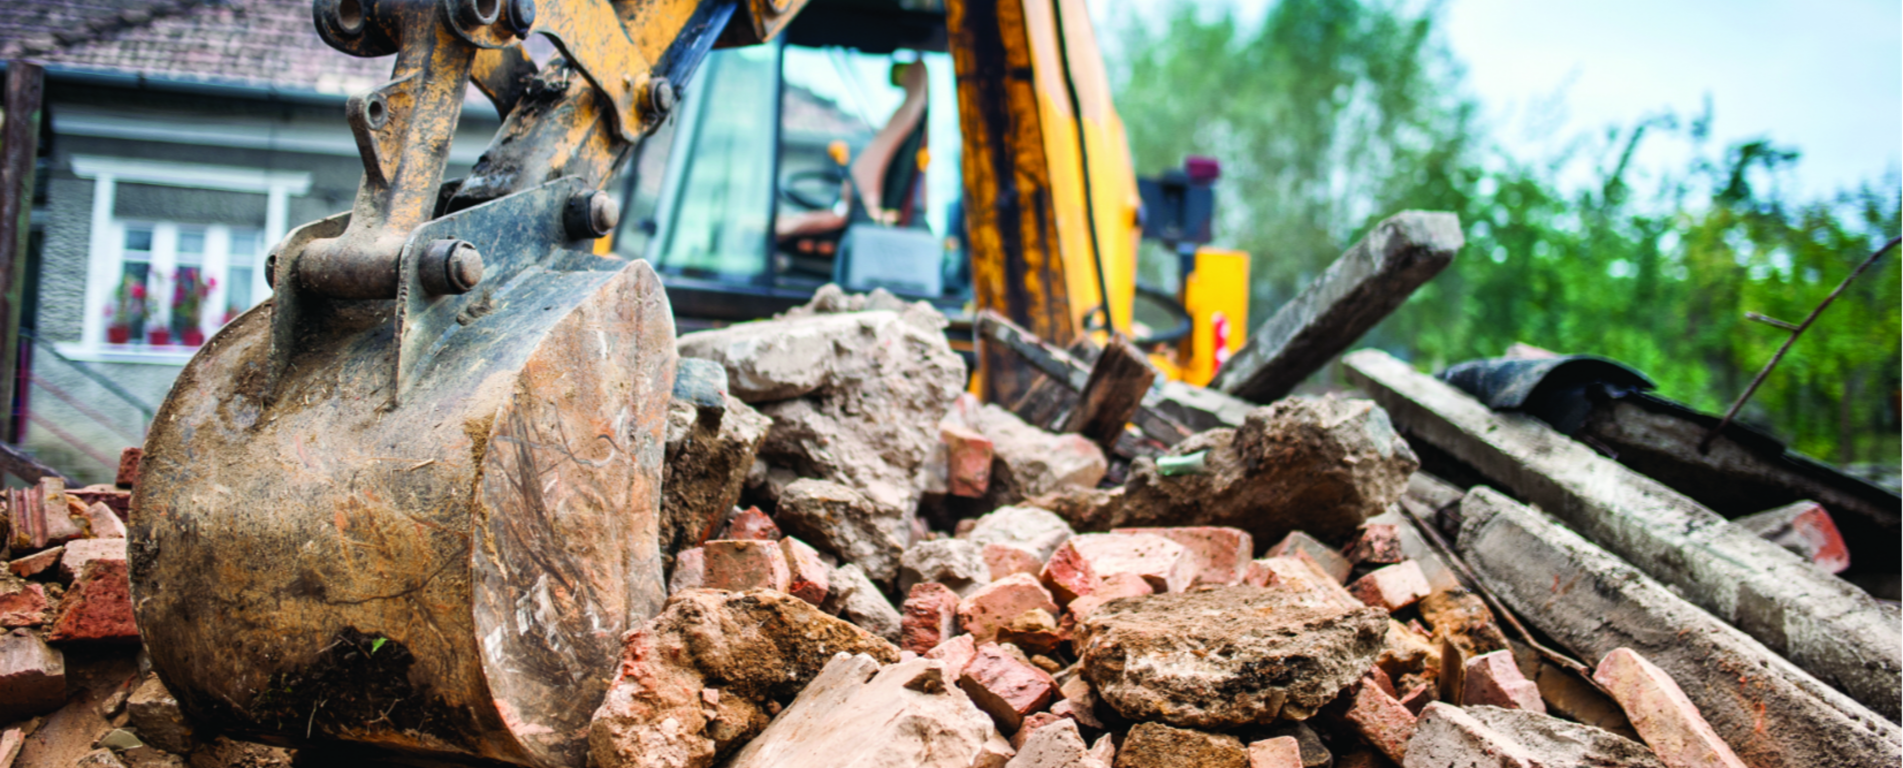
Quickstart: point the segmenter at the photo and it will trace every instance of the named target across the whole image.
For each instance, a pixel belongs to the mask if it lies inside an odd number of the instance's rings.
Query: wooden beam
[[[1157,374],[1141,351],[1122,335],[1114,335],[1089,372],[1078,406],[1071,413],[1065,431],[1079,433],[1095,442],[1107,452],[1113,451],[1126,426],[1134,417]]]
[[[15,437],[13,406],[18,382],[19,326],[25,274],[43,92],[43,67],[30,62],[15,60],[8,63],[4,96],[4,123],[0,125],[0,436]]]
[[[1880,604],[1869,594],[1741,528],[1671,488],[1600,455],[1529,415],[1495,412],[1463,392],[1377,350],[1361,350],[1344,359],[1352,381],[1386,409],[1392,422],[1412,441],[1423,442],[1472,468],[1488,482],[1553,515],[1572,529],[1681,593],[1686,599],[1746,632],[1815,676],[1890,719],[1897,720],[1903,696],[1903,637]]]
[[[1405,211],[1383,221],[1257,329],[1244,346],[1221,369],[1208,386],[1244,399],[1265,404],[1283,397],[1390,314],[1418,288],[1447,266],[1464,243],[1458,218],[1452,213]]]
[[[51,477],[61,479],[68,487],[76,487],[75,482],[61,473],[56,469],[47,465],[28,455],[15,446],[0,441],[0,470],[19,478],[30,485],[37,484],[42,478]]]
[[[997,353],[1021,359],[1030,368],[1039,372],[1074,392],[1082,393],[1088,387],[1091,370],[1066,353],[1051,346],[994,312],[982,309],[976,318],[974,335],[981,350],[989,348]],[[1189,429],[1157,411],[1153,402],[1154,392],[1146,392],[1144,400],[1130,419],[1148,438],[1170,447],[1193,434]]]

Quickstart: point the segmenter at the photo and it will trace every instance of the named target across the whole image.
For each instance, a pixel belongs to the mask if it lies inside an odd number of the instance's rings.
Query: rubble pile
[[[878,293],[853,297],[828,286],[811,304],[772,320],[686,335],[669,420],[660,526],[670,596],[660,612],[626,634],[608,692],[587,728],[588,761],[599,768],[821,767],[1036,768],[1660,767],[1893,765],[1903,752],[1897,726],[1518,501],[1481,486],[1464,491],[1419,472],[1422,460],[1380,406],[1364,399],[1292,397],[1232,412],[1232,419],[1134,459],[1077,434],[1055,433],[962,392],[966,373],[935,310]],[[300,754],[197,731],[158,679],[140,669],[127,592],[123,488],[62,489],[54,481],[8,497],[10,561],[0,592],[0,719],[0,766],[318,764]],[[1766,538],[1795,549],[1816,540],[1818,510],[1794,507],[1760,521]]]

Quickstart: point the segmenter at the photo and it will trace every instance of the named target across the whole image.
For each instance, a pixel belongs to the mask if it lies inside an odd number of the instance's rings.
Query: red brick
[[[990,476],[994,455],[994,447],[991,440],[974,429],[948,423],[941,425],[941,439],[946,446],[947,464],[947,489],[951,495],[972,498],[983,497],[990,486]]]
[[[66,685],[63,655],[57,650],[49,647],[29,630],[17,629],[0,636],[0,724],[56,710],[66,702]]]
[[[777,542],[754,540],[713,540],[702,544],[706,559],[705,588],[737,591],[760,588],[787,592],[790,586],[791,574],[785,557]]]
[[[1418,718],[1426,706],[1434,701],[1434,689],[1425,683],[1412,687],[1400,697],[1399,702],[1410,712]]]
[[[96,502],[87,507],[87,520],[93,537],[101,539],[124,539],[127,535],[127,528],[119,516],[104,503]]]
[[[1362,738],[1396,763],[1400,763],[1404,760],[1407,741],[1412,737],[1416,723],[1415,716],[1371,680],[1365,678],[1351,687],[1351,705],[1345,717],[1356,729]]]
[[[122,450],[117,469],[115,481],[115,485],[121,488],[131,489],[136,487],[139,480],[142,455],[142,447],[129,447]]]
[[[1283,736],[1254,742],[1248,745],[1249,763],[1250,768],[1303,768],[1299,742],[1294,736]]]
[[[705,582],[706,572],[705,550],[699,546],[679,551],[675,557],[675,562],[668,586],[670,595],[686,590],[702,588]]]
[[[1397,564],[1407,559],[1402,549],[1397,527],[1392,524],[1378,524],[1372,523],[1364,526],[1347,548],[1346,559],[1355,564]]]
[[[976,643],[969,634],[959,634],[944,641],[922,654],[924,658],[938,660],[944,663],[947,676],[955,680],[960,675],[976,653]]]
[[[1049,674],[1034,666],[1019,660],[992,643],[979,645],[976,653],[959,678],[959,684],[979,707],[990,715],[1004,733],[1015,733],[1029,714],[1043,709],[1052,701],[1057,686]]]
[[[1409,560],[1401,563],[1380,568],[1371,572],[1349,585],[1348,591],[1365,604],[1392,612],[1413,604],[1431,592],[1424,574],[1417,563]]]
[[[1483,705],[1526,710],[1544,714],[1546,710],[1536,683],[1527,679],[1518,666],[1510,650],[1502,650],[1476,656],[1466,661],[1462,675],[1462,705]]]
[[[1008,544],[991,543],[984,546],[982,556],[989,571],[989,577],[993,582],[1017,573],[1023,573],[1038,576],[1044,564],[1036,554],[1024,548]]]
[[[42,584],[10,580],[0,583],[0,628],[34,627],[43,624],[49,604]]]
[[[1832,573],[1840,573],[1848,569],[1850,562],[1848,550],[1833,520],[1824,507],[1810,500],[1795,503],[1738,519],[1736,523],[1759,536],[1797,554],[1818,567]]]
[[[1022,724],[1016,734],[1011,737],[1010,742],[1013,749],[1022,750],[1026,739],[1039,728],[1066,719],[1049,712],[1034,712],[1025,717]]]
[[[816,606],[822,604],[830,590],[830,570],[816,550],[795,538],[782,538],[778,543],[789,570],[789,584],[786,592]]]
[[[87,563],[79,576],[67,590],[60,604],[47,638],[53,641],[85,640],[104,641],[135,641],[139,639],[130,601],[127,563],[122,559],[98,559]]]
[[[1002,626],[1026,612],[1039,608],[1054,616],[1059,609],[1049,592],[1032,575],[1020,573],[986,584],[961,601],[958,608],[959,626],[981,644],[993,640]]]
[[[1009,643],[1029,654],[1052,654],[1058,646],[1068,639],[1067,634],[1060,630],[1058,623],[1052,614],[1042,608],[1034,608],[1017,616],[997,630],[996,641],[1004,643]]]
[[[113,511],[122,522],[129,520],[131,491],[121,489],[110,485],[96,484],[74,489],[68,489],[67,494],[87,508],[94,504],[103,504]]]
[[[70,542],[66,545],[60,563],[60,575],[63,580],[69,581],[76,578],[82,571],[86,564],[99,560],[115,560],[124,564],[127,556],[126,540],[122,538],[114,539],[83,539]]]
[[[1061,602],[1066,603],[1090,592],[1100,580],[1121,573],[1133,573],[1144,578],[1158,592],[1182,591],[1189,586],[1195,575],[1195,564],[1185,557],[1182,545],[1165,538],[1149,534],[1085,534],[1072,537],[1059,546],[1042,571],[1043,580]]]
[[[721,539],[736,540],[762,540],[771,541],[780,539],[784,534],[772,519],[757,508],[752,506],[740,511],[729,521]]]
[[[1669,768],[1743,768],[1744,764],[1724,741],[1719,738],[1697,708],[1668,674],[1630,648],[1619,648],[1606,655],[1594,672],[1593,678],[1624,710],[1634,729]]]
[[[1237,528],[1212,526],[1113,529],[1112,533],[1129,535],[1148,534],[1160,536],[1182,545],[1185,549],[1183,557],[1189,561],[1192,574],[1192,585],[1232,585],[1240,583],[1253,554],[1253,540],[1250,534]]]
[[[1294,531],[1267,551],[1266,557],[1305,557],[1338,583],[1345,583],[1352,570],[1353,564],[1339,552],[1301,531]]]
[[[936,582],[922,582],[913,585],[901,608],[901,648],[923,654],[957,633],[957,617],[960,597],[948,587]]]
[[[58,565],[64,554],[64,547],[54,547],[34,554],[12,560],[9,564],[8,569],[13,575],[24,578],[34,576]]]

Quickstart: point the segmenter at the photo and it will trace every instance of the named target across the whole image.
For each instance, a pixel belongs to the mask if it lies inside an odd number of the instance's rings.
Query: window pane
[[[232,229],[230,236],[230,249],[225,288],[225,305],[222,309],[221,323],[227,323],[253,305],[253,282],[255,278],[255,269],[259,268],[262,232],[254,229]]]
[[[143,261],[135,261],[128,259],[123,264],[118,284],[113,292],[112,303],[106,308],[108,316],[107,341],[114,344],[143,343],[146,333],[146,324],[148,313],[148,280],[150,276],[150,264]],[[145,232],[149,240],[150,230]]]
[[[182,226],[178,228],[177,241],[177,264],[203,264],[206,239],[206,230],[201,227],[188,227]]]
[[[676,138],[680,164],[672,206],[662,227],[666,242],[658,260],[663,271],[700,276],[751,279],[764,275],[772,191],[773,123],[760,118],[763,106],[771,104],[776,84],[777,46],[765,45],[716,51],[709,57],[702,76],[695,80],[684,103],[693,113]]]
[[[125,229],[125,240],[124,249],[130,257],[132,252],[149,253],[152,247],[153,235],[153,229],[148,225],[127,225]]]

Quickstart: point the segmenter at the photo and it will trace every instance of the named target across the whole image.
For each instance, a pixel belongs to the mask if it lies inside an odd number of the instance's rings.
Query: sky
[[[1569,140],[1669,110],[1686,119],[1702,112],[1708,97],[1713,108],[1712,141],[1716,148],[1761,137],[1803,153],[1784,189],[1810,199],[1868,182],[1880,184],[1903,168],[1903,4],[1893,0],[1834,0],[1826,3],[1779,0],[1592,0],[1447,0],[1443,13],[1443,32],[1452,51],[1466,66],[1468,86],[1483,106],[1497,138],[1514,156],[1543,158]],[[1642,145],[1638,166],[1654,172],[1683,169],[1691,151],[1685,142],[1666,140]],[[1268,3],[1261,0],[1226,0],[1246,24],[1259,19]],[[1166,7],[1170,0],[1114,0],[1148,10]],[[1113,0],[1091,0],[1094,18],[1103,19]]]

